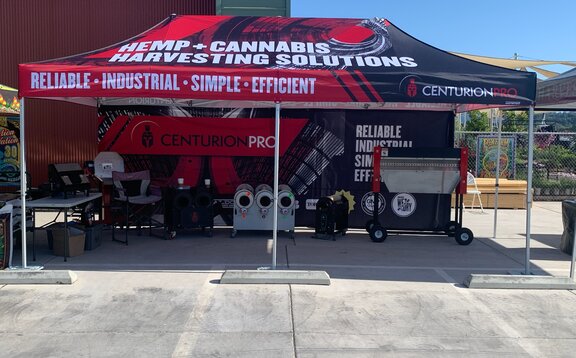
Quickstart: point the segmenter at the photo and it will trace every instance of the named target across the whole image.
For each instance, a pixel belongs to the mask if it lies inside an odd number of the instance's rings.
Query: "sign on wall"
[[[498,137],[495,135],[480,135],[477,139],[476,168],[477,177],[492,178],[496,178],[496,171],[498,144]],[[500,157],[499,178],[515,179],[515,136],[501,136],[500,147]]]
[[[5,268],[9,265],[11,248],[10,246],[11,240],[10,234],[11,236],[11,221],[10,223],[11,215],[9,214],[0,214],[0,270]]]
[[[20,125],[18,117],[0,117],[0,186],[20,186],[20,154],[19,135]]]

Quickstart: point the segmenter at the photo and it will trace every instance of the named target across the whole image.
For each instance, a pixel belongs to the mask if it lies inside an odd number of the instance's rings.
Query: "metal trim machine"
[[[50,164],[48,168],[48,173],[52,196],[63,195],[65,199],[69,195],[74,196],[77,191],[84,192],[87,197],[90,189],[90,182],[81,166],[77,163],[58,163],[56,164]]]
[[[290,187],[286,185],[279,185],[278,204],[275,206],[272,188],[266,184],[260,184],[254,189],[248,184],[242,184],[237,187],[234,197],[233,230],[230,237],[235,237],[239,230],[273,230],[273,210],[278,210],[278,230],[294,232],[295,224],[295,201],[294,196]]]
[[[166,229],[170,239],[175,239],[178,230],[199,229],[209,237],[211,237],[214,226],[214,206],[213,197],[208,188],[204,187],[191,188],[186,186],[180,187],[166,188],[163,194],[165,201],[165,208],[164,213]]]
[[[471,243],[474,237],[471,230],[462,226],[463,202],[463,197],[467,189],[467,168],[468,152],[466,148],[384,148],[376,146],[374,150],[373,159],[373,170],[372,190],[374,194],[374,203],[373,218],[366,223],[366,229],[374,242],[383,242],[389,233],[378,219],[380,186],[383,181],[390,193],[429,194],[442,194],[451,195],[455,190],[456,194],[456,208],[454,221],[449,221],[442,231],[432,230],[424,230],[429,234],[447,235],[455,238],[456,242],[461,245],[467,245]],[[410,233],[414,231],[404,230],[398,233]]]
[[[296,201],[292,190],[289,186],[284,184],[280,184],[278,188],[279,189],[278,196],[278,204],[276,210],[278,210],[278,230],[289,231],[293,233],[295,229],[295,211]]]

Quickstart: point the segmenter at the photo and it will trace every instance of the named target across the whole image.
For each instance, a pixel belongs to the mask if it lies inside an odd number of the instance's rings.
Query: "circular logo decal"
[[[153,132],[155,128],[160,126],[156,122],[149,120],[143,120],[142,122],[136,123],[131,132],[130,137],[131,140],[134,145],[138,145],[139,144],[145,148],[151,148],[155,144],[155,140]]]
[[[411,98],[418,96],[419,92],[419,82],[421,81],[420,77],[411,75],[404,77],[401,81],[399,87],[400,93],[402,93]]]
[[[416,208],[416,201],[413,195],[406,193],[399,193],[393,197],[392,202],[392,209],[395,214],[400,217],[407,217],[413,214]]]
[[[373,192],[369,192],[363,195],[361,202],[361,206],[364,213],[368,215],[373,215],[374,211],[374,196]],[[378,193],[379,200],[378,210],[378,214],[380,214],[384,211],[386,206],[386,202],[384,196],[380,193]]]

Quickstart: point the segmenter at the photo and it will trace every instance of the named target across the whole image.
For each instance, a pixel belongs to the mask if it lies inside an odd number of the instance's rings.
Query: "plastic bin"
[[[102,234],[104,226],[102,223],[96,223],[91,226],[86,226],[76,222],[68,223],[69,227],[73,227],[76,229],[82,230],[85,234],[85,245],[84,249],[89,251],[94,249],[100,246],[102,241]]]

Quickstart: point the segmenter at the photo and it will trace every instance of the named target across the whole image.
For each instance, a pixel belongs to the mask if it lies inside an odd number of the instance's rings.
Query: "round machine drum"
[[[236,188],[236,192],[237,192],[241,190],[246,190],[251,192],[254,193],[254,189],[250,184],[244,183],[245,184],[241,184]]]
[[[193,206],[194,200],[190,192],[188,191],[181,191],[176,194],[173,200],[173,205],[178,209],[182,209],[187,208]]]
[[[258,184],[260,185],[256,186],[254,193],[257,194],[261,191],[266,191],[273,192],[272,187],[266,184]]]
[[[209,193],[205,191],[199,191],[196,196],[195,200],[196,206],[202,208],[206,208],[210,206],[212,202],[212,195]]]
[[[321,210],[323,211],[327,210],[334,205],[334,202],[331,197],[323,197],[317,200],[316,206],[317,210]]]
[[[273,203],[273,198],[274,200],[272,189],[269,185],[265,184],[259,184],[255,190],[255,200],[258,206],[263,209],[268,209],[272,207]]]
[[[248,184],[242,184],[238,186],[238,187],[234,196],[234,202],[237,207],[244,208],[248,208],[253,205],[254,200],[253,187]]]
[[[255,199],[256,202],[259,207],[263,209],[268,209],[272,207],[273,205],[273,193],[270,191],[265,190],[261,190],[256,194]]]
[[[294,196],[289,186],[282,184],[284,185],[279,185],[278,202],[278,206],[282,209],[287,209],[292,208],[295,204]]]

